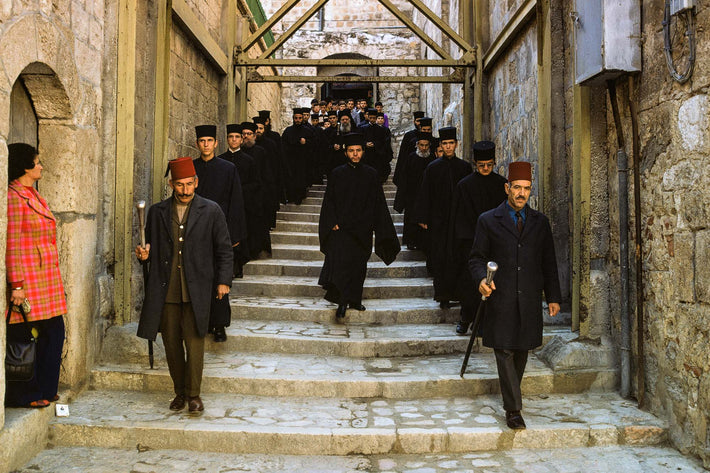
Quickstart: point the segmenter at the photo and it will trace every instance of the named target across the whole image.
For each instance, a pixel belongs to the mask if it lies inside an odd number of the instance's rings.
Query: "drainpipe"
[[[631,391],[631,369],[630,356],[631,352],[630,341],[629,294],[629,268],[628,245],[628,226],[629,222],[628,209],[628,158],[624,149],[625,145],[623,131],[617,100],[615,81],[611,80],[607,83],[616,130],[618,147],[617,154],[619,226],[619,254],[621,301],[621,382],[620,393],[622,397],[629,398]]]

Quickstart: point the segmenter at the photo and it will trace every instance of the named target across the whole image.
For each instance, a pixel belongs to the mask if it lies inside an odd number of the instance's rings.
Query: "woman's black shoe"
[[[337,309],[336,312],[336,317],[337,319],[341,319],[345,317],[346,313],[347,305],[345,304],[340,304]]]

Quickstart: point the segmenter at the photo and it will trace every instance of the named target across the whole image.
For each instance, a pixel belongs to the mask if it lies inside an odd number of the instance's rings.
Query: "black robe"
[[[414,152],[407,157],[405,165],[401,169],[399,183],[396,193],[394,207],[397,212],[404,212],[404,221],[402,243],[424,249],[426,244],[424,240],[424,231],[419,226],[414,216],[415,212],[414,209],[421,185],[425,169],[434,159],[433,152],[426,158],[421,157]]]
[[[242,186],[244,204],[247,228],[247,238],[245,243],[240,244],[240,253],[242,257],[242,262],[245,262],[256,257],[260,249],[261,242],[259,240],[262,230],[263,205],[261,177],[259,173],[259,169],[252,157],[241,149],[233,153],[229,150],[218,157],[233,163],[237,168]]]
[[[401,174],[401,170],[407,161],[407,159],[411,153],[415,151],[416,145],[416,134],[419,129],[415,128],[406,132],[402,138],[393,177],[393,182],[395,185],[399,185],[399,179]]]
[[[312,160],[311,154],[315,151],[315,135],[312,129],[305,125],[293,125],[286,128],[282,136],[282,140],[284,155],[291,178],[288,188],[288,200],[299,205],[305,197],[307,189],[310,184],[309,179],[309,165]],[[301,138],[305,138],[305,144],[300,143]]]
[[[274,163],[264,147],[255,144],[251,147],[244,146],[242,149],[253,158],[261,179],[261,200],[262,214],[259,218],[258,229],[258,233],[253,236],[250,245],[258,243],[259,249],[252,249],[257,253],[262,250],[271,253],[271,243],[269,231],[270,231],[272,219],[275,220],[275,207],[278,203],[278,193],[275,175]]]
[[[385,181],[391,169],[389,164],[392,158],[392,152],[389,137],[389,131],[383,127],[375,124],[367,123],[358,127],[358,132],[363,134],[363,140],[365,143],[372,142],[374,147],[365,146],[362,160],[363,164],[368,165],[377,170],[381,182]]]
[[[455,190],[452,207],[452,225],[450,249],[450,261],[452,284],[455,289],[456,298],[462,302],[462,306],[469,306],[474,312],[481,299],[478,289],[478,284],[474,284],[468,266],[468,260],[474,240],[477,221],[481,214],[496,207],[507,198],[504,187],[506,179],[495,173],[484,176],[475,172],[460,180]]]
[[[260,137],[257,136],[256,143],[265,149],[267,159],[273,180],[268,192],[269,196],[269,207],[268,212],[270,229],[275,227],[276,214],[280,207],[280,203],[283,191],[283,184],[282,180],[283,176],[282,161],[280,146],[270,138],[265,135]]]
[[[372,243],[373,231],[375,236],[375,252],[387,266],[395,259],[400,250],[399,242],[376,170],[360,163],[356,165],[346,164],[335,168],[329,177],[320,215],[319,226],[320,250],[326,255],[318,283],[326,290],[325,298],[333,303],[359,305],[362,299],[363,284],[366,276],[367,262],[372,252]],[[337,224],[340,230],[332,230]]]
[[[432,275],[434,279],[435,300],[440,301],[454,300],[455,292],[450,283],[451,279],[446,273],[451,269],[447,266],[449,262],[450,226],[451,210],[454,192],[458,182],[472,172],[472,168],[470,164],[454,156],[451,160],[444,157],[434,160],[425,170],[419,195],[415,207],[414,217],[417,222],[427,224],[428,254]]]
[[[277,132],[271,129],[270,124],[265,131],[265,136],[274,142],[278,153],[279,173],[278,177],[280,186],[279,191],[279,197],[280,203],[287,203],[287,190],[286,186],[290,179],[290,175],[287,164],[285,160],[281,135]]]
[[[522,234],[518,233],[505,201],[497,207],[482,214],[478,220],[469,266],[474,282],[486,278],[486,266],[488,261],[495,261],[499,267],[494,279],[496,287],[484,306],[483,333],[483,345],[491,348],[514,350],[530,350],[542,345],[543,319],[542,296],[543,290],[548,303],[560,303],[562,300],[553,238],[549,221],[545,215],[527,206],[525,210],[526,218]]]
[[[196,193],[217,203],[225,214],[232,246],[247,239],[247,228],[242,189],[238,172],[235,164],[220,158],[216,157],[206,162],[200,158],[193,160],[199,181]],[[228,295],[220,299],[212,298],[209,321],[209,327],[222,326],[230,326],[231,312]]]

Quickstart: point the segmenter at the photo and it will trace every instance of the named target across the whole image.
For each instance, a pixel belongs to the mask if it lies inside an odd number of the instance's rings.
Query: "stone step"
[[[299,232],[294,232],[272,231],[271,234],[271,238],[272,244],[284,244],[307,245],[319,246],[319,236],[317,233]],[[399,236],[401,244],[401,241],[402,236],[400,232]]]
[[[344,324],[334,320],[324,323],[308,321],[285,321],[236,319],[227,329],[227,342],[216,343],[212,341],[212,337],[207,337],[207,350],[215,353],[248,352],[257,352],[318,355],[361,358],[429,356],[447,354],[464,354],[469,340],[468,336],[456,335],[454,324],[410,324],[404,325]],[[547,343],[553,336],[563,330],[545,330],[543,344]],[[476,345],[476,352],[489,352],[490,349]],[[564,329],[569,334],[569,328]]]
[[[280,211],[290,213],[288,212],[303,213],[311,213],[320,214],[322,202],[315,202],[313,203],[303,202],[299,205],[291,204],[282,205]],[[388,206],[390,213],[397,215],[396,211],[392,208],[393,202],[388,202]]]
[[[277,214],[277,219],[281,220],[303,222],[318,222],[320,216],[319,212],[310,213],[301,211],[296,212],[279,211]],[[394,223],[403,223],[403,214],[393,213],[392,218]]]
[[[312,245],[298,245],[272,244],[272,259],[285,259],[311,261],[323,261],[324,255],[320,251],[318,246]],[[423,252],[416,250],[409,250],[405,246],[396,257],[396,261],[425,261],[425,256]],[[381,261],[373,252],[369,261],[374,262]]]
[[[245,277],[254,276],[286,276],[309,277],[318,277],[322,267],[322,261],[309,261],[264,259],[252,261],[245,265],[243,269]],[[368,262],[367,278],[383,278],[387,277],[398,278],[412,277],[421,278],[427,277],[426,263],[422,261],[396,261],[387,266],[380,261]],[[272,233],[272,243],[274,241]]]
[[[325,186],[321,186],[323,187],[313,188],[309,189],[307,193],[307,197],[323,197],[325,193]],[[383,190],[386,198],[394,198],[396,194],[397,187],[392,184],[387,184],[389,185],[383,186]]]
[[[358,311],[350,309],[346,312],[345,322],[388,325],[405,324],[455,323],[460,317],[458,308],[440,309],[438,303],[429,298],[405,298],[403,299],[363,299],[366,311]],[[245,319],[294,321],[331,322],[335,319],[334,313],[336,306],[320,297],[304,297],[292,298],[255,296],[251,297],[241,296],[230,298],[232,309],[232,320]]]
[[[318,222],[301,222],[293,221],[277,220],[275,231],[284,232],[318,233]],[[403,223],[394,223],[396,231],[401,235],[403,228]]]
[[[329,398],[374,398],[405,399],[460,396],[469,397],[500,392],[494,356],[488,352],[472,354],[463,380],[459,375],[463,354],[404,357],[359,358],[349,357],[279,353],[219,352],[206,351],[202,392],[269,396]],[[121,363],[104,363],[94,366],[91,377],[91,387],[97,390],[124,390],[172,392],[172,383],[164,361],[163,351],[159,342],[156,346],[155,369],[149,369],[147,357],[136,358],[135,354],[121,354]],[[524,394],[576,393],[614,389],[617,378],[616,371],[609,369],[582,369],[553,371],[535,356],[530,355],[522,385]]]
[[[340,456],[308,455],[238,454],[177,450],[151,450],[133,446],[124,449],[93,447],[56,447],[44,450],[15,473],[64,473],[69,471],[96,472],[175,473],[208,472],[283,473],[349,473],[366,472],[419,473],[448,472],[527,473],[540,471],[553,472],[566,472],[683,473],[706,473],[700,461],[683,455],[670,447],[629,445],[631,441],[627,438],[626,445],[598,446],[567,448],[509,448],[497,451],[454,453],[442,453],[427,455],[400,454],[380,455],[344,455]]]
[[[505,427],[500,397],[387,400],[383,399],[365,400],[344,398],[316,399],[259,397],[234,394],[205,394],[205,411],[199,415],[191,415],[184,411],[177,413],[168,410],[170,391],[158,393],[86,391],[70,405],[71,416],[55,418],[50,424],[50,436],[54,446],[80,446],[148,450],[163,449],[187,449],[202,452],[308,455],[338,455],[406,453],[411,454],[456,453],[541,448],[574,448],[603,445],[661,446],[667,439],[667,427],[662,422],[615,394],[529,396],[524,399],[524,415],[529,429],[515,432]]]
[[[258,276],[234,280],[230,293],[235,296],[281,296],[285,297],[306,296],[316,297],[324,294],[323,288],[319,286],[317,277]],[[400,298],[409,297],[433,297],[434,292],[431,278],[372,278],[365,280],[363,290],[363,298],[372,299]]]

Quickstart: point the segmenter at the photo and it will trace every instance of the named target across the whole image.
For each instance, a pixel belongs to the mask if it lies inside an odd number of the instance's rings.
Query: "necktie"
[[[519,234],[522,233],[523,229],[523,221],[522,216],[519,211],[515,213],[516,220],[516,224]]]

